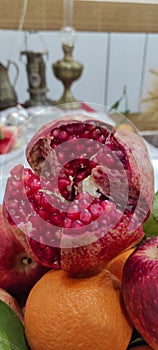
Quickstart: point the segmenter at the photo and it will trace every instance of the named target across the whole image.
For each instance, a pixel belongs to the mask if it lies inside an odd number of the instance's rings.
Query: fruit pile
[[[132,335],[135,328],[142,338],[142,350],[158,350],[158,303],[157,299],[158,241],[157,236],[142,243],[144,235],[143,223],[147,221],[152,209],[154,196],[154,173],[145,144],[138,135],[128,130],[117,130],[112,126],[100,120],[81,115],[74,115],[58,119],[44,126],[36,133],[27,146],[25,154],[30,167],[24,168],[20,163],[12,169],[6,185],[3,206],[1,210],[1,224],[0,287],[12,296],[17,299],[24,313],[24,346],[15,349],[48,350],[85,350],[89,348],[97,350],[124,350],[135,345]]]

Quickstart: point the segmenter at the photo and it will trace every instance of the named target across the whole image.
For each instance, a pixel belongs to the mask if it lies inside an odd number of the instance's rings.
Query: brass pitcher
[[[0,65],[0,110],[1,110],[17,105],[17,96],[14,88],[15,88],[16,83],[19,75],[19,69],[16,63],[12,61],[9,60],[7,66],[5,67],[1,62]],[[12,63],[16,70],[16,74],[14,79],[13,86],[11,83],[9,77],[9,69]]]

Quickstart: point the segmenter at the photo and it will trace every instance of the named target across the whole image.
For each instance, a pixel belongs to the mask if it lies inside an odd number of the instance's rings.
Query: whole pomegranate
[[[33,257],[42,264],[51,268],[60,268],[73,273],[79,273],[92,272],[101,267],[108,261],[125,249],[141,240],[144,235],[141,225],[150,213],[153,201],[154,191],[154,173],[144,141],[135,133],[123,130],[117,131],[113,126],[95,118],[84,115],[71,115],[64,118],[56,119],[42,127],[34,136],[27,146],[26,151],[26,157],[31,168],[25,168],[21,165],[17,165],[12,171],[7,183],[4,199],[4,214],[13,230],[21,237],[21,231],[30,251],[31,247]]]

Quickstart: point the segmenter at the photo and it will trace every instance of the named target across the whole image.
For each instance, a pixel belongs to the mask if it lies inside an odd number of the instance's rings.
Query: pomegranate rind
[[[142,218],[142,223],[146,220],[152,209],[154,196],[154,172],[152,164],[150,160],[148,150],[146,145],[143,139],[138,135],[129,131],[124,130],[116,132],[115,137],[121,146],[122,144],[126,150],[129,164],[129,170],[128,170],[131,181],[131,185],[135,186],[140,193],[142,197],[146,200],[146,209]],[[139,208],[141,204],[138,199],[137,209],[136,207],[135,214],[139,217]]]
[[[127,217],[123,217],[121,221],[111,230],[105,235],[104,232],[104,228],[102,229],[103,237],[92,243],[93,244],[83,245],[84,237],[82,241],[82,247],[79,238],[70,237],[69,235],[63,235],[62,240],[63,248],[61,248],[61,268],[68,272],[72,272],[76,274],[79,274],[83,272],[95,271],[96,267],[100,269],[109,261],[120,253],[127,248],[131,247],[140,242],[144,236],[143,230],[141,226],[133,232],[129,232],[128,228],[129,224],[129,221]],[[65,248],[67,244],[68,248]],[[72,248],[69,246],[72,245]],[[73,246],[76,245],[76,247]]]

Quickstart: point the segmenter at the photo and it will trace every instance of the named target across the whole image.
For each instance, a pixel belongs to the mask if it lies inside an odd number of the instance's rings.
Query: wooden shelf
[[[72,24],[75,29],[79,31],[111,32],[131,32],[154,33],[158,33],[158,2],[154,1],[124,1],[126,0],[118,1],[80,0],[74,0],[73,22]],[[28,0],[26,14],[23,27],[23,30],[30,30],[49,31],[60,30],[63,25],[63,0]],[[0,0],[0,29],[18,30],[23,10],[24,3],[23,0]]]

